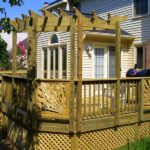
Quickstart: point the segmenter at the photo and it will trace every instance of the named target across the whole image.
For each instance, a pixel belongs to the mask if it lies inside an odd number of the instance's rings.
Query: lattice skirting
[[[119,127],[115,130],[116,129],[108,129],[96,131],[86,133],[82,134],[81,134],[79,142],[79,146],[81,150],[92,150],[90,149],[99,150],[109,150],[114,149],[121,146],[125,145],[129,142],[132,142],[138,139],[144,138],[145,137],[149,137],[150,133],[150,122],[145,122],[139,125],[137,124],[128,125]]]
[[[150,122],[144,122],[140,124],[135,124],[127,125],[119,127],[116,129],[111,128],[97,131],[93,131],[85,133],[80,134],[78,141],[79,149],[80,150],[111,150],[126,144],[129,142],[132,142],[138,139],[139,139],[150,136]],[[71,148],[71,139],[69,134],[53,133],[42,132],[34,133],[31,131],[25,129],[10,119],[8,119],[8,136],[12,141],[14,143],[21,149],[26,149],[51,150],[70,150]]]

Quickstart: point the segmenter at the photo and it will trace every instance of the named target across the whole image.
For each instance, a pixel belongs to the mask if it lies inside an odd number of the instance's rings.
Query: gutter
[[[64,0],[62,1],[61,1],[57,3],[51,5],[47,7],[45,7],[46,11],[48,9],[50,9],[59,5],[67,3],[67,2],[68,1]]]

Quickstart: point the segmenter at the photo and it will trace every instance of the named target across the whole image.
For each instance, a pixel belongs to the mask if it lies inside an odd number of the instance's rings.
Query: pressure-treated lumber
[[[121,70],[121,47],[120,42],[121,44],[120,31],[121,33],[120,28],[120,24],[117,20],[116,25],[116,53],[115,51],[116,56],[116,60],[115,64],[116,62],[115,69],[117,81],[116,90],[115,105],[116,112],[115,115],[116,119],[115,117],[115,125],[117,126],[119,123],[119,111],[120,107],[119,109],[120,94],[120,86]]]
[[[144,96],[144,79],[141,79],[138,89],[138,92],[140,96],[139,97],[138,101],[139,103],[138,102],[139,106],[138,108],[139,112],[139,121],[143,121],[144,105],[144,99],[145,101]]]
[[[15,31],[13,31],[13,40],[12,38],[13,42],[12,40],[13,45],[12,48],[13,50],[13,54],[12,59],[13,57],[12,64],[12,72],[14,76],[17,70],[17,32]]]
[[[113,16],[109,15],[108,21],[105,20],[101,18],[94,12],[91,14],[88,15],[91,17],[86,17],[86,15],[75,8],[74,9],[74,14],[71,16],[65,11],[61,9],[59,9],[59,13],[60,13],[58,16],[54,15],[46,10],[42,9],[41,11],[42,11],[44,16],[42,16],[30,10],[29,12],[30,16],[28,17],[25,15],[21,16],[23,17],[23,20],[17,18],[15,22],[11,22],[12,26],[13,24],[15,28],[18,32],[27,31],[30,27],[31,26],[35,25],[36,27],[36,31],[38,32],[42,32],[42,31],[46,32],[61,31],[70,31],[70,27],[71,19],[74,17],[72,16],[76,16],[80,14],[81,20],[85,23],[81,26],[83,31],[88,30],[111,29],[115,29],[115,25],[116,21],[121,22],[125,20],[126,20],[127,17],[121,16]],[[75,29],[77,30],[77,22],[76,25]],[[36,26],[35,24],[36,21]]]
[[[71,58],[70,63],[70,113],[69,111],[70,117],[70,132],[73,133],[76,131],[75,126],[75,98],[74,100],[75,94],[75,88],[74,81],[75,75],[74,77],[75,69],[74,71],[75,65],[74,67],[75,61],[75,23],[76,19],[74,16],[71,21],[71,25],[70,40],[70,49],[71,47],[70,52],[71,50],[70,55],[70,60]]]
[[[79,132],[81,129],[80,125],[81,119],[81,111],[82,95],[82,61],[83,45],[83,33],[82,26],[83,28],[82,15],[80,13],[77,9],[74,9],[75,12],[77,17],[77,30],[78,28],[77,33],[77,76],[78,80],[77,89],[77,124],[76,122],[77,126],[77,131]]]

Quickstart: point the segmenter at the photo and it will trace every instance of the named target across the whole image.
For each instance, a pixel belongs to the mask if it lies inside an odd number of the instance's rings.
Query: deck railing
[[[31,96],[32,98],[33,93],[30,92],[33,92],[33,89],[31,89],[32,85],[30,81],[30,80],[25,79],[27,78],[19,77],[3,76],[3,93],[2,97],[3,103],[5,106],[7,112],[8,110],[8,113],[12,113],[13,112],[14,114],[18,112],[15,112],[20,110],[26,112],[30,109],[28,107],[32,101]]]
[[[100,118],[108,116],[114,116],[116,112],[118,106],[116,106],[116,91],[117,79],[113,78],[115,79],[102,79],[94,80],[96,79],[90,80],[83,80],[82,85],[82,105],[81,109],[82,115],[83,120],[94,118]],[[119,110],[119,114],[130,113],[137,112],[138,110],[139,103],[140,97],[140,85],[141,79],[139,78],[126,78],[120,80],[120,91]],[[75,83],[76,87],[77,85],[77,80]]]
[[[115,93],[116,83],[116,79],[110,79],[104,80],[106,79],[102,79],[98,80],[83,80],[82,85],[83,83],[82,90],[82,108],[81,106],[82,112],[82,118],[85,119],[96,118],[108,116],[113,115],[115,111]],[[75,84],[77,85],[77,81]]]
[[[70,94],[70,80],[54,80],[42,79],[28,80],[25,78],[21,77],[3,76],[3,91],[2,95],[3,103],[3,112],[12,116],[18,119],[20,115],[21,116],[27,119],[36,117],[37,121],[46,120],[58,120],[64,125],[65,120],[65,130],[70,130],[66,126],[73,122],[69,121],[70,120],[78,121],[78,116],[80,116],[79,124],[83,124],[88,122],[92,120],[107,119],[111,119],[110,127],[115,126],[114,121],[117,117],[122,118],[123,122],[122,124],[130,121],[128,120],[123,120],[125,115],[128,117],[133,115],[135,116],[134,121],[139,121],[143,120],[144,113],[150,113],[150,78],[124,78],[120,80],[120,98],[121,99],[117,100],[117,78],[109,79],[83,79],[82,84],[82,100],[77,99],[78,95],[77,91],[78,85],[78,81],[76,80],[74,81],[75,87],[74,99],[73,100],[74,104],[72,108],[71,103],[72,105]],[[82,107],[77,108],[79,101]],[[47,129],[44,125],[44,131]],[[89,127],[88,126],[86,131],[88,131]],[[71,116],[72,113],[75,116]],[[93,130],[94,129],[92,125]]]

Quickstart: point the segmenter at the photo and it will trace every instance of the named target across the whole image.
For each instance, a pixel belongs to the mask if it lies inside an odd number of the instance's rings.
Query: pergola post
[[[36,48],[37,38],[37,34],[35,30],[29,30],[28,35],[28,62],[27,60],[28,64],[27,75],[29,78],[35,78],[36,76]]]
[[[121,40],[120,31],[121,33],[120,26],[120,22],[117,21],[116,24],[116,65],[115,69],[117,81],[116,90],[115,106],[115,110],[116,114],[115,119],[115,126],[119,125],[119,111],[120,107],[119,109],[120,94],[120,86],[121,70]]]
[[[71,21],[70,37],[70,114],[69,112],[70,116],[69,114],[70,118],[70,132],[72,132],[72,134],[75,130],[75,106],[74,97],[75,89],[74,76],[75,68],[74,70],[75,66],[75,17],[73,17]]]
[[[77,94],[77,130],[79,133],[81,129],[80,125],[81,121],[81,111],[82,95],[82,57],[83,49],[82,51],[83,47],[83,33],[82,20],[82,16],[81,18],[80,13],[77,17],[77,77],[78,81]]]
[[[12,36],[12,45],[13,43],[12,47],[13,51],[12,56],[12,71],[13,75],[15,75],[17,70],[17,32],[15,31],[13,31]]]
[[[75,107],[75,80],[74,82],[75,76],[75,27],[76,17],[74,16],[71,20],[70,37],[70,48],[71,46],[70,51],[70,110],[69,114],[70,118],[69,123],[70,128],[71,144],[71,149],[74,150],[78,150],[78,137],[76,133],[76,122],[75,124],[76,120]]]
[[[37,24],[37,18],[40,16],[32,11],[29,11],[30,17],[31,15],[31,19],[29,23],[30,24],[32,25],[28,28],[28,65],[27,74],[28,78],[36,78],[37,72],[36,74],[37,68],[37,62],[36,64],[37,56],[37,32],[36,28]]]

